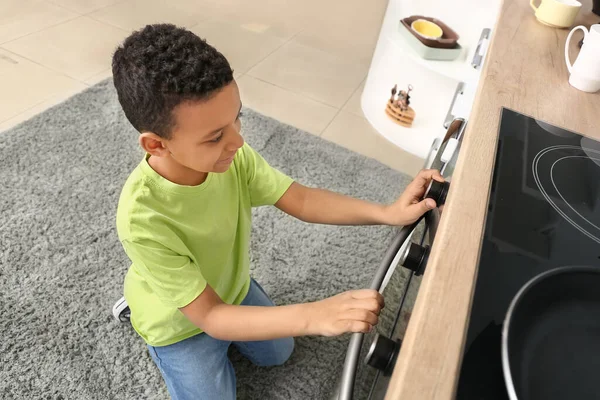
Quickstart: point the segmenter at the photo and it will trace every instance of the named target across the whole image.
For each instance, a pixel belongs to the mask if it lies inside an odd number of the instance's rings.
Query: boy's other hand
[[[385,207],[385,223],[389,225],[398,226],[402,226],[410,224],[414,222],[426,212],[436,207],[436,202],[432,199],[426,199],[422,200],[426,190],[432,180],[444,183],[444,179],[438,170],[422,170],[407,187],[395,203]]]
[[[308,333],[313,335],[334,336],[349,332],[361,332],[366,333],[371,331],[373,327],[378,323],[378,318],[380,311],[384,306],[384,301],[383,297],[379,292],[369,289],[363,289],[345,292],[323,300],[312,303],[307,303]]]

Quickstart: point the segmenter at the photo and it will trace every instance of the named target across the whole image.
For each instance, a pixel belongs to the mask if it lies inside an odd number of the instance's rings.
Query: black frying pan
[[[600,399],[600,267],[564,267],[545,272],[532,279],[520,290],[511,303],[504,324],[502,338],[502,365],[507,389],[511,400],[551,400],[555,399],[568,400]]]

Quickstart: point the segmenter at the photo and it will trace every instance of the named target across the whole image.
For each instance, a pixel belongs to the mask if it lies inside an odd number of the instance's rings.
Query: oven
[[[369,399],[374,400],[384,399],[388,384],[398,355],[420,284],[421,277],[425,271],[430,250],[433,244],[439,221],[466,126],[466,121],[462,118],[456,118],[449,124],[445,136],[434,141],[424,167],[439,170],[446,179],[446,183],[432,182],[425,195],[436,200],[439,207],[428,212],[418,221],[411,225],[400,228],[388,249],[372,280],[370,288],[378,290],[384,296],[386,307],[382,310],[377,328],[368,334],[357,333],[351,335],[341,376],[336,384],[330,397],[333,400]]]

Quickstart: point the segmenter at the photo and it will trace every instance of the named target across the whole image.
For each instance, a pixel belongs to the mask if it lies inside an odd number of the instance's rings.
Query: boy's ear
[[[151,132],[142,132],[139,137],[139,145],[143,148],[145,152],[153,156],[159,157],[163,157],[169,155],[169,151],[165,145],[165,139]]]

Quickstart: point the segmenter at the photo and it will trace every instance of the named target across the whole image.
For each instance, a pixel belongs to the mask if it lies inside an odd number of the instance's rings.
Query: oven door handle
[[[340,384],[337,400],[352,400],[356,375],[356,370],[364,336],[364,333],[353,333],[347,351]],[[410,237],[416,227],[425,216],[421,216],[415,223],[401,228],[399,232],[388,249],[379,268],[376,272],[369,289],[371,289],[379,291],[386,276],[397,254],[405,243]]]

